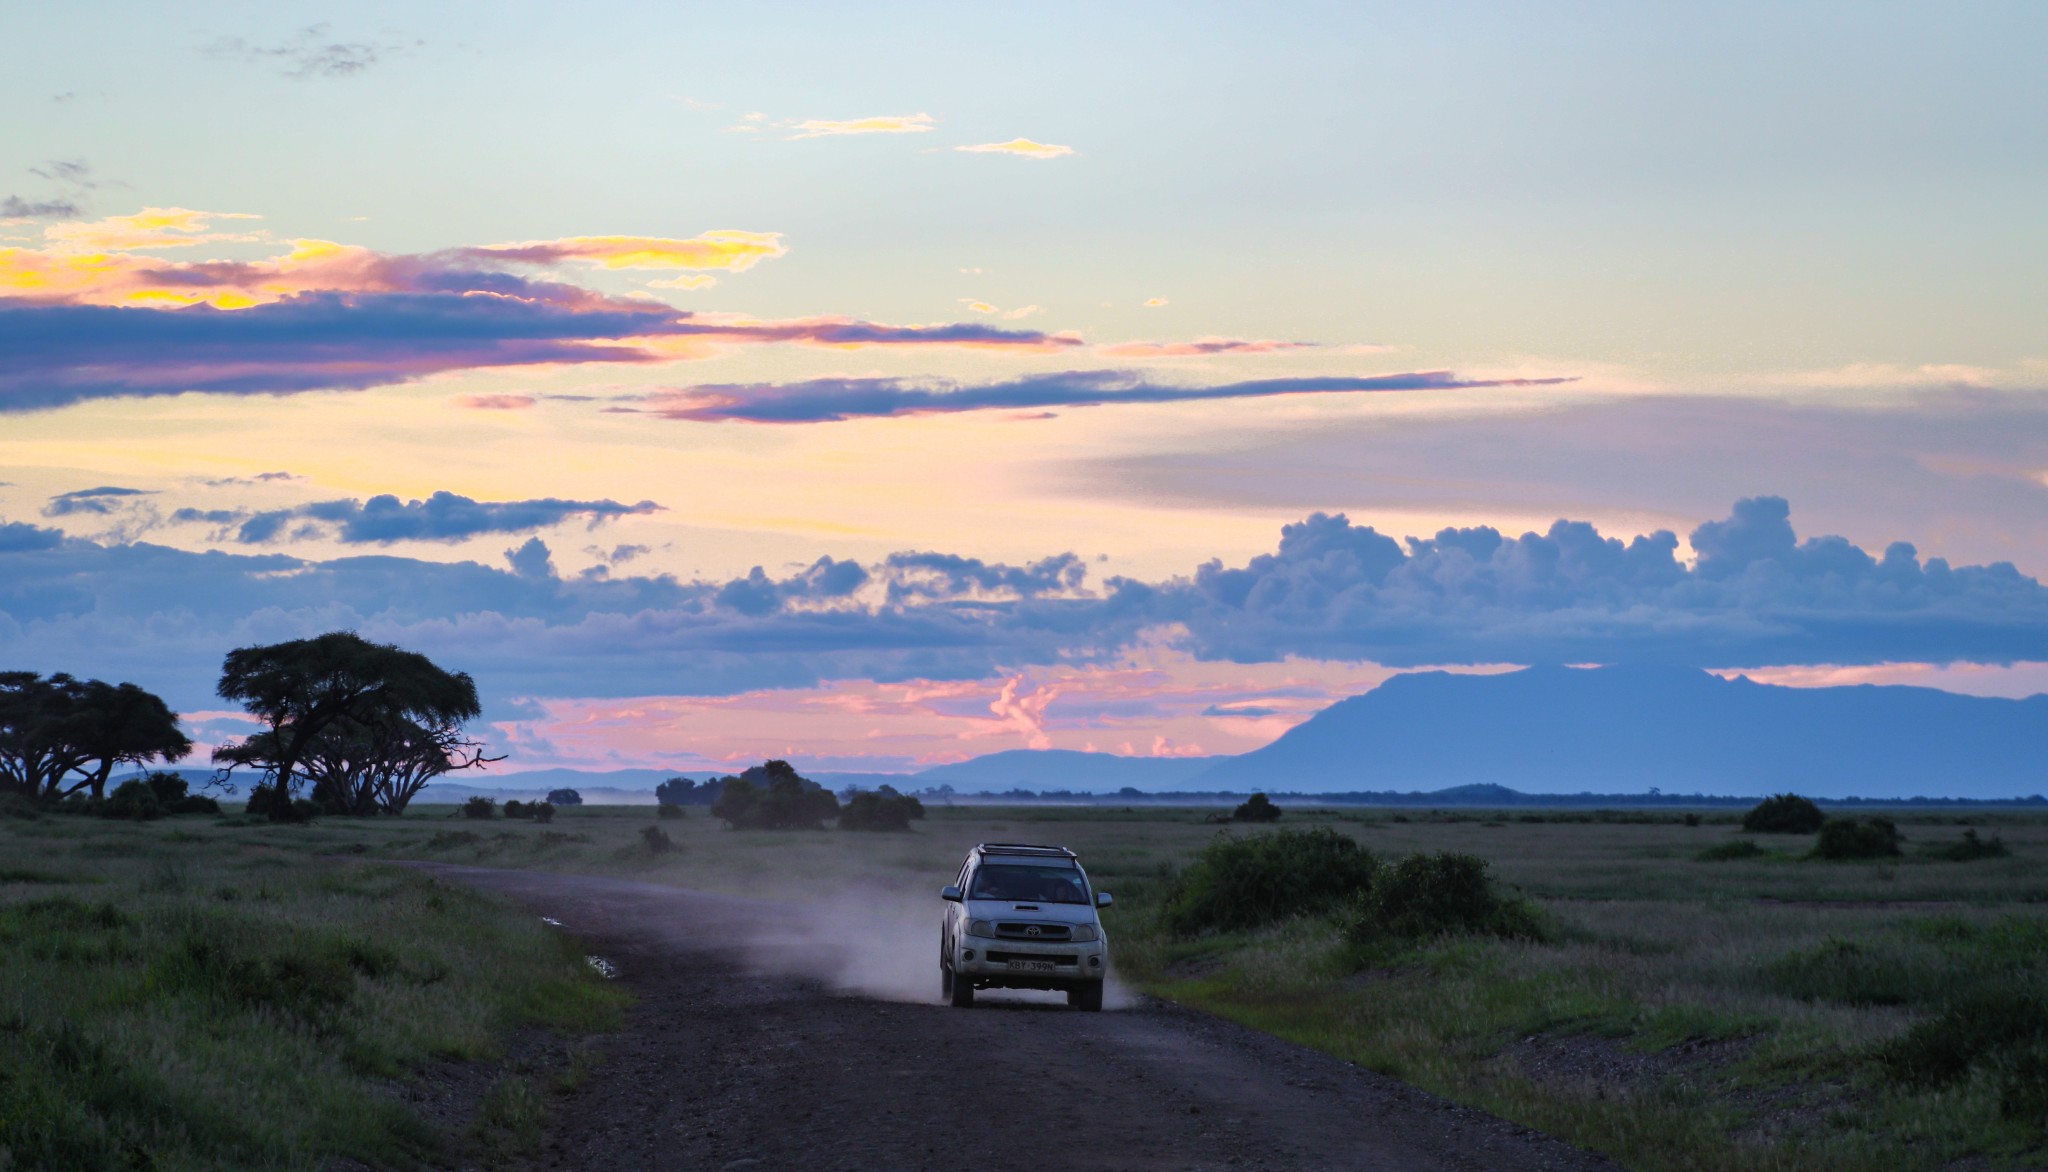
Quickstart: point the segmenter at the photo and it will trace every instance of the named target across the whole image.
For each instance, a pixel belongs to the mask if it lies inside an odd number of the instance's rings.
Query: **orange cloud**
[[[618,236],[589,236],[486,246],[465,251],[474,256],[508,262],[547,265],[573,261],[614,269],[719,270],[742,273],[761,260],[786,255],[787,249],[781,242],[781,234],[718,229],[689,238]]]
[[[931,131],[935,126],[935,121],[929,114],[920,113],[906,116],[878,116],[847,120],[810,120],[789,124],[787,128],[797,132],[790,136],[791,140],[841,135],[888,133],[918,133]]]
[[[1075,154],[1073,148],[1064,145],[1044,144],[1020,137],[1006,142],[959,146],[954,150],[969,153],[998,153],[1040,159],[1048,159]]]
[[[252,214],[207,212],[188,209],[150,207],[131,215],[109,217],[96,221],[52,224],[44,229],[44,237],[63,252],[81,253],[179,248],[211,243],[248,242],[264,239],[261,233],[247,234],[210,232],[211,220],[261,218]]]

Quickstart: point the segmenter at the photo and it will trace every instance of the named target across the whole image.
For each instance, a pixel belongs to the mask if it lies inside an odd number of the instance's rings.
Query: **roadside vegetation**
[[[619,1021],[623,995],[593,972],[573,940],[512,908],[412,870],[360,861],[363,843],[344,832],[204,814],[131,822],[49,815],[17,803],[0,822],[0,1167],[87,1169],[326,1168],[342,1157],[385,1168],[449,1162],[479,1150],[463,1128],[482,1105],[462,1102],[457,1072],[497,1063],[511,1044],[556,1045]]]
[[[803,830],[734,832],[715,817],[660,822],[674,849],[651,852],[639,840],[655,823],[648,807],[563,809],[552,827],[501,822],[451,838],[447,821],[409,817],[377,823],[368,854],[609,875],[777,899],[804,900],[847,890],[914,913],[934,898],[967,844],[988,839],[1069,844],[1118,902],[1105,913],[1121,978],[1144,990],[1245,1022],[1606,1153],[1639,1169],[1869,1169],[2038,1166],[2048,1155],[2038,1103],[2038,998],[2048,940],[2048,820],[2034,813],[1895,813],[1903,855],[1843,862],[1812,857],[1817,834],[1746,836],[1731,813],[1687,820],[1684,811],[1475,811],[1287,809],[1281,827],[1215,826],[1208,810],[1098,807],[932,807],[910,833],[874,837]]]

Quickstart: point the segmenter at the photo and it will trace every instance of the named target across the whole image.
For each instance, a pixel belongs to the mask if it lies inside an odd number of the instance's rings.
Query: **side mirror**
[[[957,886],[949,885],[941,890],[941,898],[946,901],[953,902],[961,902],[963,898],[963,891]]]
[[[1099,908],[1105,908],[1113,905],[1113,898],[1110,893],[1098,891],[1096,894],[1096,906]]]

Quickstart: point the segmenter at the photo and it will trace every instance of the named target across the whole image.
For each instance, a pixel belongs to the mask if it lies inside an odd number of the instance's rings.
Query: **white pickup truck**
[[[1021,988],[1065,991],[1070,1005],[1086,1011],[1101,1011],[1109,950],[1097,909],[1112,905],[1111,895],[1093,890],[1074,853],[1064,847],[1027,844],[981,843],[968,852],[954,884],[940,892],[947,904],[941,935],[942,991],[954,1007],[971,1007],[976,988]]]

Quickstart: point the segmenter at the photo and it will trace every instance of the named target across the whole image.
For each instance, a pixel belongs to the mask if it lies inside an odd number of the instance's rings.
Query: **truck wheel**
[[[1100,1012],[1103,1007],[1103,985],[1098,982],[1078,988],[1070,989],[1067,995],[1068,1005],[1086,1012]]]
[[[970,1008],[974,1001],[974,990],[971,980],[961,977],[948,968],[945,973],[946,992],[951,1006],[957,1008]]]

